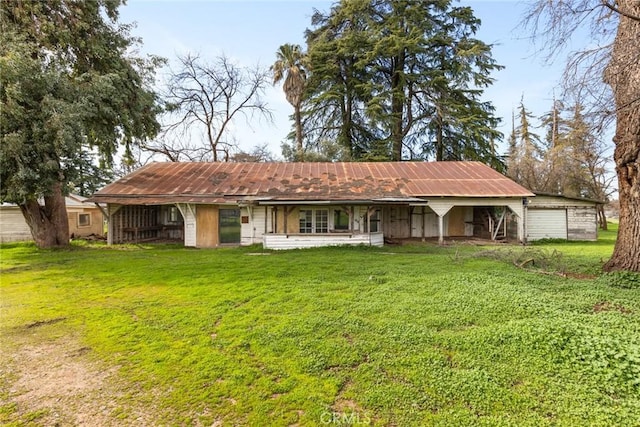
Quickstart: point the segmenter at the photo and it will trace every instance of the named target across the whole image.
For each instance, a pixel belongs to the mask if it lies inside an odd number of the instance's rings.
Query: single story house
[[[86,198],[75,194],[71,194],[65,198],[66,207],[69,224],[69,231],[70,237],[83,237],[91,235],[104,236],[104,217],[101,208],[92,203],[85,203]],[[29,228],[20,209],[17,205],[8,203],[3,203],[0,207],[0,242],[23,241],[32,240],[32,236]]]
[[[527,239],[531,241],[547,238],[574,240],[597,240],[597,231],[598,227],[596,206],[605,202],[590,199],[570,197],[549,193],[535,192],[535,197],[529,199],[527,209]]]
[[[534,194],[481,162],[253,163],[190,162],[186,163],[151,163],[98,191],[89,200],[107,205],[109,244],[162,239],[178,240],[188,247],[210,248],[228,244],[242,245],[261,244],[266,248],[282,249],[332,245],[383,245],[386,240],[435,238],[442,243],[445,238],[478,236],[493,239],[510,238],[525,241],[525,219],[526,200]]]
[[[66,208],[68,216],[69,228],[70,237],[84,237],[92,235],[99,236],[104,236],[105,232],[104,225],[105,218],[103,212],[103,207],[87,202],[87,198],[79,195],[71,194],[65,198]]]

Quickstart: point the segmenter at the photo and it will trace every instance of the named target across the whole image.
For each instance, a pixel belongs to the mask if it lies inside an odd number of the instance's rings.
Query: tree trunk
[[[436,119],[435,117],[436,125],[436,161],[444,161],[444,151],[443,128],[443,122],[439,106],[436,106]]]
[[[640,63],[638,59],[640,34],[640,20],[621,16],[610,62],[605,75],[606,81],[613,90],[616,109],[616,132],[614,138],[615,146],[614,157],[619,188],[620,216],[618,236],[611,259],[604,266],[604,271],[626,270],[640,272]],[[628,14],[640,17],[640,3],[636,0],[618,0],[618,8]]]
[[[296,137],[296,147],[297,161],[304,162],[304,154],[302,132],[301,111],[300,104],[296,104],[294,108],[295,129]]]
[[[402,76],[404,72],[405,62],[404,48],[394,59],[394,68],[391,80],[391,119],[392,161],[402,161],[403,136],[403,123],[405,96],[405,84]]]
[[[605,231],[608,230],[607,220],[605,211],[604,204],[598,204],[596,208],[599,225],[601,230]]]
[[[30,229],[33,238],[36,244],[40,248],[49,248],[69,245],[69,228],[64,195],[62,193],[62,183],[55,184],[51,195],[44,197],[44,206],[40,205],[37,200],[29,200],[19,206]]]

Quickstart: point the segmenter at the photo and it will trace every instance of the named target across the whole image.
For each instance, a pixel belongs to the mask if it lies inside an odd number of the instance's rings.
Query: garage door
[[[567,218],[566,209],[541,209],[529,208],[527,212],[527,236],[528,240],[537,240],[547,238],[552,238],[567,239]]]

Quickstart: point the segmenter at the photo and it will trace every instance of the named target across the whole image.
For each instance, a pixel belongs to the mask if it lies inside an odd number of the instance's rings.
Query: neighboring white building
[[[31,240],[32,236],[29,228],[19,207],[15,204],[3,203],[0,206],[0,243],[18,241],[24,241]]]
[[[94,204],[85,202],[86,198],[78,195],[71,194],[65,198],[66,209],[68,216],[70,237],[82,237],[92,235],[104,236],[104,216],[101,210]],[[3,203],[0,207],[0,242],[25,241],[32,240],[32,236],[29,228],[20,209],[17,205],[8,203]]]

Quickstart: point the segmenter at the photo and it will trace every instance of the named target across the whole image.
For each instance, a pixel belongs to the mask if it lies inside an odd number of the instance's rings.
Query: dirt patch
[[[35,425],[51,426],[84,425],[116,426],[129,425],[143,426],[155,424],[150,415],[155,412],[138,409],[125,399],[127,390],[125,384],[118,379],[118,367],[103,367],[90,358],[91,348],[80,345],[75,338],[66,337],[42,343],[21,345],[8,355],[5,348],[2,355],[4,366],[1,373],[3,385],[6,389],[2,396],[2,406],[11,405],[15,410],[8,420],[18,424],[30,419]],[[126,412],[122,410],[126,404]]]
[[[593,312],[596,313],[607,311],[618,311],[623,314],[629,314],[633,311],[625,307],[620,304],[616,304],[605,301],[596,303],[593,307]]]

